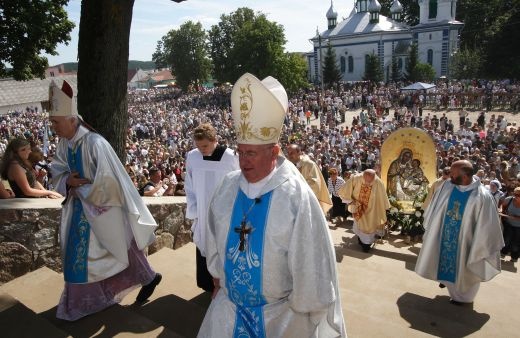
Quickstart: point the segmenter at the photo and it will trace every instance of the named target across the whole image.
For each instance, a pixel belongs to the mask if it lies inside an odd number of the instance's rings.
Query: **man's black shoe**
[[[154,291],[156,286],[160,283],[162,279],[162,275],[160,273],[156,273],[156,274],[153,280],[149,284],[142,286],[142,287],[136,298],[136,301],[141,303],[145,301],[151,296]]]
[[[447,286],[443,284],[444,283],[439,283],[439,288],[444,288]]]

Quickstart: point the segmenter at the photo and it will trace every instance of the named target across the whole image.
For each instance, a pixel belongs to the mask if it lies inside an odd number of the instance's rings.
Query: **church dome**
[[[334,9],[332,2],[331,0],[331,5],[326,14],[326,18],[329,19],[336,19],[338,15],[338,14]]]
[[[381,8],[381,7],[380,3],[376,0],[371,0],[368,7],[368,11],[371,12],[380,12]]]
[[[403,11],[403,7],[401,3],[397,0],[394,0],[390,8],[390,12],[393,13],[401,13]]]

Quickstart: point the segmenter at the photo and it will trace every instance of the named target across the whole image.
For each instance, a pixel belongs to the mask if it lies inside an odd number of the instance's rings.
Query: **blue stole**
[[[64,263],[64,278],[67,283],[86,283],[88,280],[88,255],[90,232],[90,225],[85,217],[81,201],[77,198],[72,198],[73,210],[71,222],[68,235]],[[80,177],[84,177],[81,152],[81,148],[79,145],[76,150],[68,149],[67,161],[70,169],[79,173]]]
[[[226,256],[224,266],[224,271],[226,278],[226,286],[230,299],[236,306],[236,312],[234,332],[234,337],[265,337],[263,310],[263,306],[267,303],[263,295],[262,284],[262,262],[265,230],[272,192],[262,195],[260,199],[250,199],[239,189],[234,205],[226,246]],[[245,228],[247,232],[241,231]]]
[[[440,253],[437,277],[437,280],[448,281],[454,283],[456,279],[457,265],[458,239],[465,208],[470,195],[473,190],[462,192],[455,187],[454,187],[448,201],[448,206],[444,220],[444,225],[442,230],[440,246]]]

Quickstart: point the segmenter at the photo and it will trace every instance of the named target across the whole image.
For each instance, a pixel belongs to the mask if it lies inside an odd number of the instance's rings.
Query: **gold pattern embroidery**
[[[248,83],[245,87],[240,87],[240,93],[241,91],[240,100],[240,121],[238,133],[238,139],[246,140],[255,139],[263,141],[267,141],[272,140],[276,142],[279,134],[279,130],[274,127],[268,127],[264,126],[257,129],[252,126],[250,122],[250,114],[253,107],[254,102],[252,93],[250,88],[251,84],[249,79],[246,79]]]

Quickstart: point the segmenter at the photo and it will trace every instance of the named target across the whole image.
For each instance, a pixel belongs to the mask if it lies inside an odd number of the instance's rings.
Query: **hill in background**
[[[139,69],[146,70],[155,69],[155,63],[152,61],[145,61],[129,60],[128,65],[128,69]],[[70,62],[66,63],[63,63],[65,73],[66,72],[77,72],[78,68],[78,63],[76,62]]]

